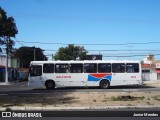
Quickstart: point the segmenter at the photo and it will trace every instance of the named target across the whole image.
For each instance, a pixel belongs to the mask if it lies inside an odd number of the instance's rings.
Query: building
[[[24,79],[24,81],[28,80],[29,70],[29,68],[19,68],[18,71],[18,79],[23,81]]]
[[[18,71],[17,71],[19,67],[20,64],[19,59],[15,58],[13,58],[9,57],[8,60],[8,80],[11,81],[16,80],[18,75]],[[5,76],[6,62],[6,56],[4,55],[0,55],[0,82],[5,82]]]
[[[157,82],[159,80],[160,82],[160,61],[159,60],[155,60],[154,57],[154,55],[151,55],[147,56],[147,57],[143,59],[142,64],[142,80],[144,81],[148,81]]]
[[[96,55],[92,54],[94,55],[86,55],[86,60],[102,60],[102,55]]]

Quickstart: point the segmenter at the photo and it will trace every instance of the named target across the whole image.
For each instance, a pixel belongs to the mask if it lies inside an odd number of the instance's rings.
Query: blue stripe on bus
[[[106,79],[111,81],[112,77],[111,75],[108,75],[102,78],[98,78],[93,76],[89,74],[88,77],[88,81],[99,81],[103,79]]]

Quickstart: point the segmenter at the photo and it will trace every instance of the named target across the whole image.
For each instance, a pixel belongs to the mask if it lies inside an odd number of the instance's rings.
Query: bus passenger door
[[[30,77],[29,81],[29,85],[32,86],[36,86],[43,87],[44,86],[42,76],[42,65],[33,65],[30,67],[30,71],[29,72],[30,76],[28,77]]]

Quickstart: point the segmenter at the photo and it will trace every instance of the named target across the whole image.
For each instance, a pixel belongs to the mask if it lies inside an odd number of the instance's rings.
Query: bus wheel
[[[55,84],[54,81],[50,80],[48,82],[47,80],[45,84],[47,89],[50,90],[54,89],[55,88]]]
[[[100,88],[105,89],[109,88],[110,84],[108,80],[102,80],[100,83]]]

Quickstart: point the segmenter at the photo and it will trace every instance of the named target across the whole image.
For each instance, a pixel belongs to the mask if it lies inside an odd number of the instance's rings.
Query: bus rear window
[[[42,74],[42,66],[40,65],[32,65],[30,68],[30,76],[41,76]]]

